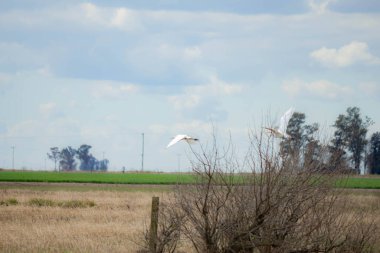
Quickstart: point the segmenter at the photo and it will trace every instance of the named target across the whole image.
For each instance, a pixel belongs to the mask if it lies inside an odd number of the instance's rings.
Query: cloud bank
[[[323,47],[310,53],[310,57],[324,65],[330,67],[339,67],[337,68],[347,67],[352,65],[361,63],[368,64],[380,64],[380,58],[373,55],[369,52],[369,48],[366,42],[362,42],[354,41],[337,49],[333,48],[329,48]]]

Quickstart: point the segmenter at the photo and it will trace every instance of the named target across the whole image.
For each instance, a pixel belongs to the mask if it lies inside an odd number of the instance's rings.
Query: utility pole
[[[144,171],[144,133],[142,133],[142,151],[141,158],[142,156],[141,165],[141,171]]]
[[[12,152],[12,169],[14,169],[14,152],[15,146],[11,146]]]

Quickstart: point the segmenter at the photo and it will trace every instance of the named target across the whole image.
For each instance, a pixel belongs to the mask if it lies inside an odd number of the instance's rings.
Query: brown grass
[[[135,242],[140,240],[143,231],[149,221],[151,196],[159,196],[161,200],[168,197],[167,190],[154,192],[145,190],[137,191],[81,191],[65,190],[63,186],[61,190],[48,190],[36,190],[25,188],[13,188],[0,188],[0,201],[5,201],[11,199],[17,199],[17,205],[0,205],[0,252],[137,252],[140,248]],[[345,195],[349,201],[349,212],[361,212],[365,210],[370,210],[370,215],[376,219],[376,223],[380,226],[380,191],[368,190],[346,190]],[[67,208],[59,205],[47,206],[36,206],[28,204],[31,199],[39,199],[50,200],[55,203],[59,203],[71,201],[93,201],[96,205],[76,208]]]
[[[1,189],[0,194],[0,200],[17,199],[18,205],[0,206],[0,252],[135,252],[140,247],[134,243],[144,228],[148,221],[151,199],[152,195],[164,197],[165,193],[157,192],[126,192],[104,191],[81,192],[69,191],[48,191],[21,189]],[[67,208],[58,205],[46,206],[36,206],[29,203],[33,199],[49,200],[54,203],[71,203],[68,201],[93,201],[96,206],[81,208]]]

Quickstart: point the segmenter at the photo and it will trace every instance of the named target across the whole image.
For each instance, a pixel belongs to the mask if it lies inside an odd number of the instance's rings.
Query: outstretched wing
[[[182,135],[179,135],[175,136],[167,146],[167,148],[168,148],[173,145],[182,140],[186,138],[186,135],[180,134]]]
[[[294,112],[294,108],[290,107],[286,112],[280,119],[280,124],[278,130],[281,133],[285,135],[286,134],[286,130],[288,125],[288,123]]]

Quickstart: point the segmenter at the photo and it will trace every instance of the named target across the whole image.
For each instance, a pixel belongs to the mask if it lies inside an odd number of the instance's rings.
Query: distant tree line
[[[368,127],[372,125],[373,121],[368,116],[362,117],[359,107],[348,107],[345,114],[340,114],[337,118],[333,126],[335,129],[333,136],[327,145],[320,142],[319,129],[319,125],[315,123],[309,125],[305,123],[306,115],[300,112],[295,112],[289,122],[287,132],[290,138],[282,140],[280,145],[282,157],[293,163],[305,162],[308,163],[323,163],[321,167],[327,170],[334,170],[338,168],[346,168],[345,171],[349,173],[360,173],[360,168],[364,168],[365,172],[372,174],[380,174],[380,132],[376,132],[367,140]],[[327,148],[330,156],[321,158],[321,151]]]
[[[55,166],[55,170],[57,170],[57,164],[59,171],[75,171],[77,168],[77,161],[80,161],[79,170],[84,171],[107,171],[108,169],[109,160],[105,159],[99,160],[93,156],[90,152],[91,146],[86,144],[82,144],[78,149],[73,148],[69,146],[60,150],[58,147],[50,147],[50,153],[47,153],[48,158],[54,162]]]

